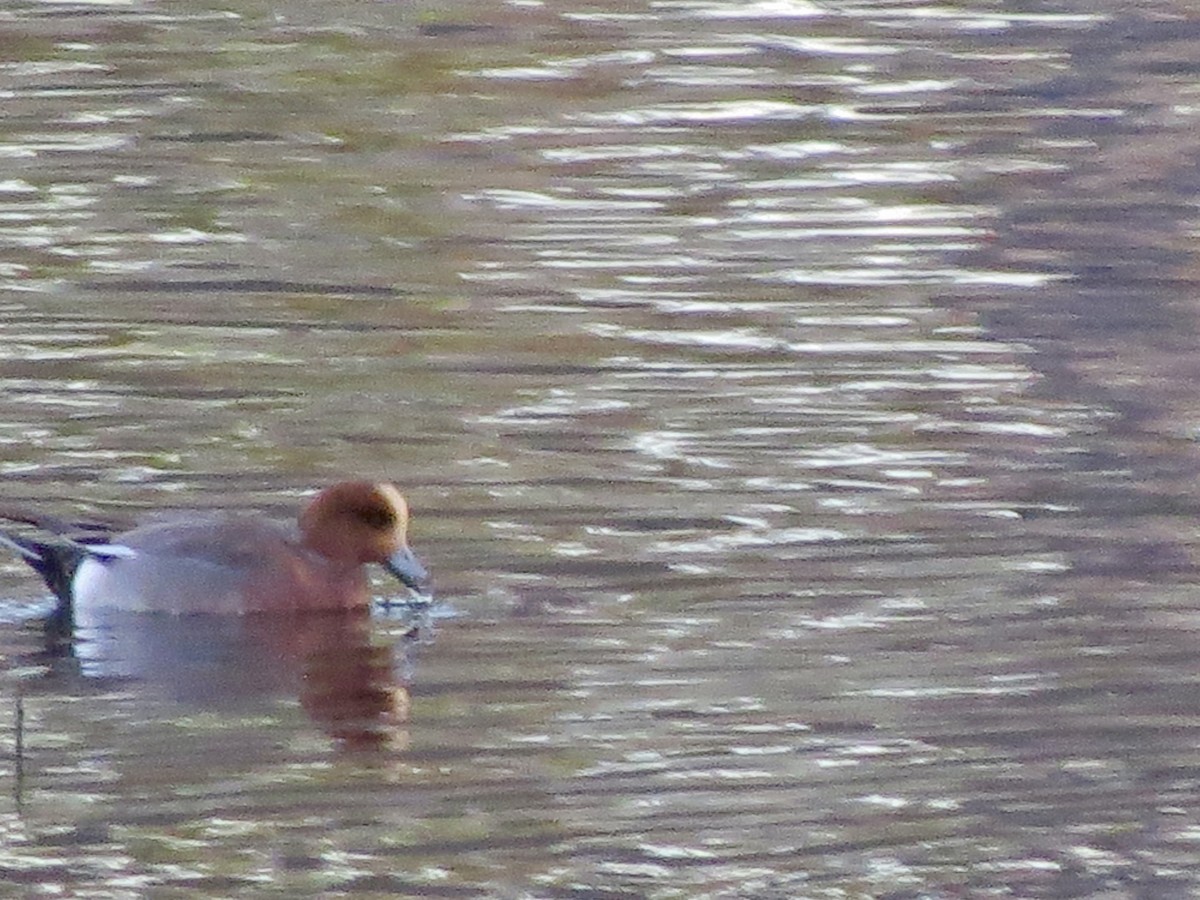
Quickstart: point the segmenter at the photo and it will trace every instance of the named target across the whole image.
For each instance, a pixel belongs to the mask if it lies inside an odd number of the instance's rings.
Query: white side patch
[[[88,557],[79,563],[71,582],[71,594],[76,610],[84,609],[93,604],[105,606],[113,589],[112,574],[108,562],[102,557]]]

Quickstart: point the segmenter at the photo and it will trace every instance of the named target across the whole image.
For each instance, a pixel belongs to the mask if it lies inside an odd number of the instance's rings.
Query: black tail
[[[8,546],[19,554],[39,575],[58,599],[60,607],[69,610],[71,602],[71,584],[79,563],[89,554],[85,545],[64,538],[48,541],[40,541],[0,532],[0,544]]]

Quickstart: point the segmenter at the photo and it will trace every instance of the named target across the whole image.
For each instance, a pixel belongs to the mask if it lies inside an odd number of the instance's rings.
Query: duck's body
[[[321,492],[307,505],[294,526],[244,514],[202,514],[165,520],[113,535],[75,540],[62,536],[46,541],[3,536],[39,573],[67,609],[113,609],[142,612],[201,613],[245,613],[353,609],[370,603],[367,563],[380,563],[413,590],[427,589],[428,574],[406,544],[408,505],[394,484],[361,482],[342,482]]]

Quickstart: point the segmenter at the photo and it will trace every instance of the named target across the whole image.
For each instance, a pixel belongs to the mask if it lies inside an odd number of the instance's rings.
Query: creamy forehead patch
[[[392,483],[378,483],[376,488],[380,494],[397,512],[402,523],[406,523],[408,515],[408,508],[406,500],[397,488]]]

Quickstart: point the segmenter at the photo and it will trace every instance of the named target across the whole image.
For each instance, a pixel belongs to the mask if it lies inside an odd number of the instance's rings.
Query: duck
[[[50,518],[24,519],[54,530],[50,539],[34,539],[0,530],[0,544],[14,551],[39,574],[58,600],[58,618],[87,610],[189,614],[267,614],[368,609],[372,599],[367,565],[379,564],[417,595],[431,596],[430,574],[406,542],[410,507],[395,483],[357,480],[339,482],[323,489],[302,508],[295,523],[280,523],[259,515],[236,512],[177,514],[115,534],[99,530],[75,537]]]

